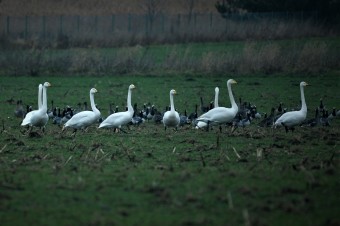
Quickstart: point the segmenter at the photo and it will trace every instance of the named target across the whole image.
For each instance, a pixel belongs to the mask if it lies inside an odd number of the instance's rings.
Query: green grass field
[[[0,77],[1,104],[0,121],[0,219],[1,225],[336,225],[340,224],[339,211],[339,156],[340,118],[333,119],[330,127],[299,127],[292,133],[285,134],[284,129],[258,128],[256,119],[244,130],[239,128],[232,134],[227,126],[220,134],[217,128],[208,132],[193,129],[189,124],[176,131],[169,129],[165,131],[162,125],[146,122],[138,127],[132,126],[127,134],[91,127],[85,132],[79,131],[73,139],[71,129],[61,133],[61,128],[49,122],[44,133],[24,134],[25,129],[20,127],[21,120],[14,117],[15,101],[20,99],[36,108],[38,84],[48,81],[53,85],[48,90],[48,108],[52,107],[49,101],[54,100],[54,105],[62,108],[68,105],[75,106],[79,102],[89,101],[89,89],[95,87],[99,92],[94,96],[104,118],[108,115],[109,102],[119,106],[121,110],[125,108],[128,87],[132,82],[137,87],[132,94],[132,104],[137,103],[139,107],[149,102],[162,111],[169,103],[169,91],[176,88],[175,106],[180,113],[193,111],[201,95],[206,103],[213,101],[215,85],[220,87],[220,106],[230,106],[225,83],[232,75],[224,75],[219,77],[186,75],[164,76],[125,76],[81,77]],[[322,98],[327,109],[340,108],[339,95],[339,72],[329,72],[318,76],[282,75],[232,76],[239,83],[232,87],[236,100],[241,99],[256,105],[259,112],[268,112],[282,101],[289,110],[299,105],[300,100],[299,81],[305,81],[311,84],[305,90],[309,118],[314,117],[314,111]]]

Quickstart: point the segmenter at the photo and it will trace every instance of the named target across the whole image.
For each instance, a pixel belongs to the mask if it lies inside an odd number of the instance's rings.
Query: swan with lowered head
[[[96,122],[100,117],[100,112],[96,107],[94,100],[94,94],[98,92],[96,88],[91,88],[90,93],[90,100],[92,111],[85,110],[73,115],[64,125],[62,130],[63,130],[68,127],[74,128],[75,130],[80,129],[84,129]]]
[[[165,112],[163,116],[163,120],[162,120],[166,131],[167,126],[168,127],[175,127],[176,129],[176,131],[180,123],[180,118],[179,113],[175,110],[174,103],[174,99],[173,97],[176,93],[177,95],[176,90],[172,89],[170,92],[170,110]]]
[[[38,105],[39,109],[37,110],[32,111],[27,114],[26,115],[21,125],[21,126],[25,126],[28,125],[32,127],[33,126],[42,128],[43,127],[47,124],[49,118],[47,112],[47,87],[49,87],[52,85],[48,82],[45,82],[44,85],[39,85],[38,101]],[[41,92],[43,93],[41,98]]]
[[[236,103],[235,102],[232,92],[231,87],[232,84],[237,84],[237,83],[234,79],[230,79],[227,81],[227,85],[230,101],[232,106],[231,108],[219,107],[214,108],[205,113],[199,117],[197,118],[197,122],[196,129],[202,128],[207,126],[210,125],[220,125],[232,121],[235,117],[238,111],[238,107]]]
[[[126,125],[131,122],[134,112],[134,110],[131,104],[131,94],[133,89],[135,89],[135,85],[131,84],[128,89],[127,104],[127,111],[123,112],[118,112],[110,115],[100,124],[98,128],[117,128],[124,132],[121,128],[124,125]]]
[[[306,118],[307,112],[307,107],[304,94],[304,87],[308,85],[306,82],[302,81],[300,84],[301,102],[302,106],[300,110],[298,111],[293,111],[287,112],[283,114],[275,121],[274,125],[275,129],[277,126],[284,126],[286,130],[287,133],[290,128],[293,132],[294,128],[294,126],[298,125],[303,122]]]

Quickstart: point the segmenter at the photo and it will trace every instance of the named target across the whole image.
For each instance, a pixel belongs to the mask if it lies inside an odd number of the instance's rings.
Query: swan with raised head
[[[134,112],[134,110],[131,104],[131,98],[132,90],[136,88],[135,87],[133,84],[131,84],[128,89],[127,104],[127,111],[123,112],[118,112],[110,115],[100,124],[98,128],[117,128],[124,132],[121,128],[124,125],[126,125],[131,122]]]
[[[91,88],[90,91],[90,100],[92,111],[86,110],[73,115],[64,125],[62,130],[63,130],[68,127],[74,128],[75,130],[80,129],[85,129],[89,126],[95,123],[100,118],[101,114],[99,110],[97,108],[94,101],[94,94],[98,92],[96,88]]]
[[[217,86],[215,89],[215,97],[214,104],[214,108],[219,107],[218,100],[219,93],[219,89]]]
[[[27,114],[26,115],[21,125],[21,126],[25,126],[28,125],[32,127],[33,126],[43,128],[47,123],[49,118],[47,112],[47,87],[49,87],[52,85],[48,82],[45,82],[44,85],[39,84],[38,101],[38,105],[39,109],[37,110],[32,111]],[[41,95],[41,91],[42,93],[42,98]]]
[[[38,91],[38,109],[40,109],[42,107],[43,103],[43,85],[41,84],[39,84]]]
[[[174,95],[177,95],[176,90],[172,89],[171,91],[170,89],[170,110],[166,111],[163,116],[163,120],[162,120],[164,125],[165,131],[167,127],[175,127],[176,129],[176,131],[180,123],[180,118],[179,113],[175,110],[174,103]]]
[[[219,125],[230,122],[234,119],[238,111],[238,107],[236,103],[235,102],[234,97],[232,93],[231,86],[233,84],[237,84],[237,82],[233,79],[229,79],[227,82],[228,93],[232,107],[231,108],[221,107],[217,107],[210,110],[199,117],[197,118],[197,122],[196,129],[207,127],[209,125]]]
[[[41,84],[39,84],[38,89],[38,111],[42,106],[42,91],[43,87],[42,89],[43,85]],[[29,121],[31,116],[32,116],[33,112],[31,106],[27,106],[27,109],[26,114],[24,118],[27,120],[25,121]]]
[[[293,131],[294,130],[294,126],[301,124],[306,118],[307,112],[307,107],[304,94],[304,87],[308,85],[306,82],[302,81],[300,84],[301,102],[302,105],[300,110],[298,111],[293,111],[287,112],[283,114],[275,121],[274,125],[275,129],[277,126],[284,126],[286,130],[287,133],[289,129]]]

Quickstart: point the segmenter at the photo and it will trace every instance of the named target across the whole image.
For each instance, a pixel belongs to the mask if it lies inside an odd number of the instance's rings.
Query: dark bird
[[[22,100],[18,100],[17,102],[16,109],[14,111],[14,115],[19,118],[24,118],[25,114],[25,112],[24,108],[22,104]]]
[[[319,112],[319,108],[316,108],[315,110],[315,114],[314,118],[308,119],[307,119],[300,125],[303,126],[307,126],[314,127],[319,125],[320,121]]]
[[[264,118],[262,121],[260,121],[258,125],[261,127],[269,127],[273,125],[275,118],[275,110],[274,106],[271,110],[271,112],[269,116],[265,117]]]

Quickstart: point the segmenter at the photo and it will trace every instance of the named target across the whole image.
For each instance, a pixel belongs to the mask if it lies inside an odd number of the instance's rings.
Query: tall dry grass
[[[206,14],[194,14],[194,19],[189,19],[190,17],[186,14],[157,14],[154,18],[152,28],[146,15],[133,14],[97,16],[81,16],[77,15],[63,16],[50,16],[43,17],[39,16],[31,17],[8,17],[0,16],[0,27],[3,31],[0,38],[0,48],[29,48],[36,47],[45,48],[100,47],[114,47],[159,44],[198,42],[217,42],[235,40],[271,40],[310,37],[321,37],[333,35],[338,35],[339,31],[332,26],[326,26],[315,18],[315,14],[302,14],[306,16],[302,20],[299,13],[285,16],[273,14],[265,14],[261,16],[254,14],[246,15],[224,19],[220,15],[216,14],[204,13]]]
[[[244,74],[263,73],[268,74],[284,72],[289,73],[293,72],[310,73],[317,73],[329,70],[335,70],[339,69],[340,65],[339,59],[340,53],[323,42],[308,42],[299,48],[293,47],[288,49],[274,42],[263,45],[260,45],[256,42],[247,42],[239,53],[225,53],[221,54],[214,52],[208,52],[204,53],[198,58],[193,56],[189,48],[184,55],[175,48],[164,62],[164,69],[176,71],[188,71],[209,74],[218,74],[225,73]]]
[[[213,52],[204,53],[200,58],[194,57],[189,47],[182,56],[174,51],[172,57],[172,63],[165,64],[174,72],[194,72],[211,74],[216,73],[225,73],[225,72],[242,74],[257,73],[263,73],[288,72],[290,68],[294,71],[309,73],[316,73],[326,69],[337,65],[336,58],[327,48],[324,44],[316,45],[306,44],[300,52],[287,53],[281,56],[280,46],[273,44],[266,45],[257,50],[250,44],[245,46],[243,52],[238,56],[233,56],[225,57]],[[130,52],[119,54],[114,60],[117,66],[113,68],[113,73],[126,73],[140,71],[150,71],[157,70],[157,66],[149,63],[153,61],[151,56],[142,56],[135,53],[130,48]],[[228,65],[234,65],[229,69]],[[295,55],[297,60],[293,59]],[[163,71],[163,68],[158,69]],[[147,64],[150,66],[145,67]],[[144,63],[141,62],[150,62]]]
[[[33,49],[22,51],[4,51],[0,52],[0,74],[13,75],[29,75],[34,76],[46,74],[61,75],[87,74],[91,75],[155,73],[155,74],[174,73],[187,73],[220,74],[228,73],[233,74],[248,74],[259,73],[270,74],[283,72],[288,73],[296,72],[313,74],[330,70],[338,70],[340,66],[340,53],[326,42],[320,41],[309,41],[302,45],[296,46],[291,46],[274,42],[259,43],[254,41],[250,41],[245,43],[239,51],[233,53],[212,51],[205,52],[200,55],[195,54],[195,50],[189,47],[184,50],[179,48],[177,45],[166,47],[171,49],[159,61],[159,56],[152,55],[146,48],[139,45],[132,47],[119,48],[110,55],[99,49],[89,49],[79,48],[63,50],[63,54],[51,54],[51,49]]]

